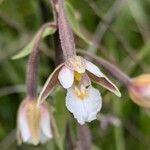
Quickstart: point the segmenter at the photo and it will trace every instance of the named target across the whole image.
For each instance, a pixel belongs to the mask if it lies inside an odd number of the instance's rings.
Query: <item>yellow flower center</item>
[[[74,91],[77,97],[78,97],[82,100],[85,100],[83,99],[87,96],[87,92],[85,87],[83,86],[81,86],[80,90],[79,88],[75,86]]]
[[[76,81],[80,81],[82,78],[82,74],[77,72],[78,71],[75,71],[74,76]]]

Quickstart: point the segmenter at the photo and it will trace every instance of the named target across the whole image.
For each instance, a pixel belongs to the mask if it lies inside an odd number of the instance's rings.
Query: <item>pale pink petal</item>
[[[31,136],[30,131],[28,125],[26,114],[25,110],[24,109],[20,111],[19,110],[18,119],[18,130],[20,131],[23,142],[27,142],[30,138]]]
[[[72,86],[74,79],[74,72],[65,66],[63,66],[59,73],[58,78],[60,82],[61,85],[66,89],[70,88]]]
[[[48,112],[47,108],[42,107],[41,110],[41,122],[40,120],[41,125],[40,123],[42,135],[46,137],[45,138],[47,137],[47,139],[51,139],[53,137],[52,133],[51,124],[49,110]]]
[[[86,60],[86,69],[93,74],[99,77],[103,76],[103,74],[97,66],[89,61]]]

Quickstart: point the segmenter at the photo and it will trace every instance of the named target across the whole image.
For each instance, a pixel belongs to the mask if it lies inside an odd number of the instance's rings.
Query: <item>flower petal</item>
[[[102,73],[101,72],[102,75],[101,76],[97,76],[97,75],[90,73],[92,72],[87,71],[87,73],[90,78],[91,79],[95,82],[99,84],[105,88],[112,92],[119,97],[121,97],[121,94],[119,90],[115,85],[116,84],[114,84]]]
[[[53,137],[51,127],[50,115],[48,110],[44,108],[46,106],[41,106],[41,112],[42,110],[41,115],[41,122],[40,120],[41,126],[40,124],[41,127],[42,135],[48,138],[47,139],[47,140],[52,138]],[[45,140],[46,142],[46,139]]]
[[[103,76],[103,74],[97,66],[89,61],[86,60],[86,69],[93,74],[99,77]]]
[[[83,86],[86,87],[90,85],[91,85],[91,81],[87,74],[85,73],[84,73],[80,82],[79,81],[79,86]]]
[[[38,144],[40,141],[40,111],[39,107],[36,106],[36,101],[31,101],[30,103],[30,101],[27,103],[27,105],[28,103],[26,112],[27,116],[28,124],[31,136],[31,141],[32,141],[31,143],[35,145],[39,145]]]
[[[62,86],[66,89],[70,88],[72,86],[74,79],[74,72],[65,66],[63,66],[59,73],[58,78]]]
[[[82,125],[86,122],[89,122],[95,119],[97,114],[100,110],[102,106],[102,101],[101,96],[98,90],[91,86],[87,88],[87,96],[83,99],[81,99],[75,94],[74,89],[71,88],[67,90],[66,101],[66,106],[70,112],[72,112],[74,116],[81,125]]]
[[[38,99],[38,103],[37,101],[38,105],[44,101],[49,95],[56,86],[58,83],[58,75],[60,70],[64,65],[64,63],[63,63],[57,67],[50,75],[43,87],[40,93]]]
[[[21,137],[23,141],[23,142],[27,142],[31,137],[31,136],[28,124],[27,117],[25,111],[25,109],[21,109],[23,110],[20,109],[19,113],[18,111],[18,131],[20,131]]]

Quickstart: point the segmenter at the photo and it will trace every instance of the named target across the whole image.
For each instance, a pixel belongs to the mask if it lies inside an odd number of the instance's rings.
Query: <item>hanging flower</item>
[[[143,75],[142,75],[133,79],[131,83],[128,88],[130,95],[131,99],[137,104],[143,107],[150,108],[150,74],[145,74]]]
[[[70,112],[72,112],[74,116],[81,125],[85,123],[86,122],[84,121],[89,122],[95,119],[97,114],[100,110],[102,106],[102,99],[100,94],[99,91],[91,86],[89,86],[89,87],[85,89],[81,89],[81,94],[77,92],[80,92],[80,91],[75,91],[79,89],[75,89],[71,88],[67,90],[66,101],[66,106]]]
[[[31,100],[25,99],[21,104],[18,112],[17,125],[18,125],[17,129],[17,133],[18,143],[20,144],[23,142],[30,144],[37,145],[40,143],[42,143],[42,144],[46,142],[53,137],[51,126],[51,118],[50,116],[48,104],[44,102],[38,108],[36,104],[37,104],[35,100]]]
[[[67,89],[66,101],[66,105],[69,111],[73,113],[74,117],[77,119],[80,124],[84,124],[85,122],[89,122],[95,119],[98,112],[100,111],[102,103],[102,99],[100,94],[98,90],[92,87],[91,82],[92,81],[96,82],[105,88],[114,93],[118,96],[122,96],[121,95],[117,87],[102,73],[98,67],[89,61],[79,56],[73,56],[66,61],[55,69],[46,82],[41,92],[39,97],[39,101],[40,103],[47,98],[47,97],[51,92],[54,87],[59,83],[66,89]]]

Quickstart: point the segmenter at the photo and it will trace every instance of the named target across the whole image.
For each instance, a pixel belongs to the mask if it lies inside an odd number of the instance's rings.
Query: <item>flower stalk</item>
[[[57,66],[64,62],[63,52],[61,46],[60,40],[59,39],[59,34],[57,30],[56,33],[54,35],[54,43],[55,57],[55,65]]]
[[[37,45],[35,46],[36,48],[33,49],[33,51],[30,56],[29,59],[27,67],[27,82],[26,80],[27,84],[26,82],[27,86],[27,95],[30,99],[34,100],[36,98],[37,92],[37,79],[38,69],[39,53],[39,49],[37,47]]]
[[[59,35],[60,40],[62,49],[63,50],[63,54],[65,59],[66,60],[71,57],[77,54],[76,53],[76,52],[74,39],[73,34],[69,25],[67,18],[65,14],[64,5],[64,0],[53,0],[54,6],[57,16],[57,20]]]
[[[82,125],[78,124],[79,132],[78,130],[79,134],[79,138],[80,144],[79,142],[80,145],[78,146],[80,146],[82,150],[91,150],[92,147],[90,146],[92,145],[91,140],[91,134],[89,129],[87,125]]]
[[[66,137],[67,141],[66,139],[67,149],[72,150],[76,149],[75,148],[75,144],[72,136],[71,128],[69,120],[68,121],[66,127]]]
[[[43,25],[37,34],[36,34],[33,48],[31,53],[29,59],[27,67],[26,81],[27,91],[27,95],[31,100],[32,98],[32,100],[36,98],[37,94],[37,82],[38,72],[39,56],[40,50],[39,52],[39,47],[43,32],[44,32],[46,28],[50,26],[51,27],[55,27],[55,24],[51,23],[47,23]]]

